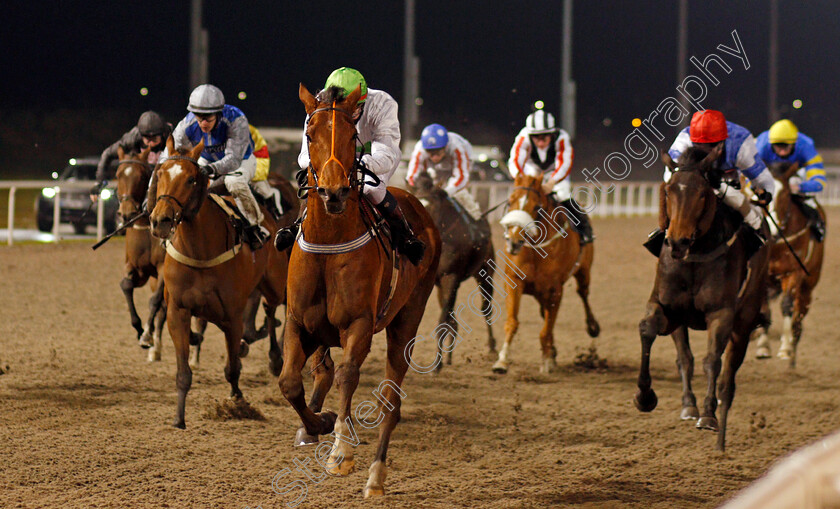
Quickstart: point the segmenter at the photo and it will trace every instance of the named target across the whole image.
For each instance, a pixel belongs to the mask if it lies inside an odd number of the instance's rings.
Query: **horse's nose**
[[[340,186],[342,187],[332,188],[318,187],[318,194],[324,201],[327,206],[328,211],[332,213],[339,213],[343,211],[346,200],[350,192],[350,186]]]
[[[691,243],[691,239],[687,238],[682,238],[680,239],[665,239],[668,241],[668,245],[671,247],[671,251],[672,257],[680,259],[684,257],[687,253]]]
[[[171,232],[174,224],[173,219],[164,215],[163,217],[150,217],[150,222],[153,234],[157,237],[162,238],[167,238]]]

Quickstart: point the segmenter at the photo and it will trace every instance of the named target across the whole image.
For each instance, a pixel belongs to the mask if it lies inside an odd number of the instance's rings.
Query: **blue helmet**
[[[426,150],[433,150],[446,147],[449,141],[448,132],[446,128],[439,124],[430,124],[423,129],[421,136],[422,147]]]

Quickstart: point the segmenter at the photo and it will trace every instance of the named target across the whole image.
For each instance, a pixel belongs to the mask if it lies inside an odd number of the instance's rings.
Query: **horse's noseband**
[[[186,217],[187,214],[185,205],[180,202],[176,197],[168,194],[164,194],[156,197],[155,202],[161,199],[165,199],[179,206],[173,219],[174,223],[173,229],[179,225]],[[199,165],[198,161],[189,157],[178,155],[172,155],[167,158],[167,160],[173,159],[176,160],[186,160],[198,167]],[[191,192],[189,198],[192,198],[192,193],[200,190],[198,185],[195,190]],[[150,210],[154,208],[153,204]]]

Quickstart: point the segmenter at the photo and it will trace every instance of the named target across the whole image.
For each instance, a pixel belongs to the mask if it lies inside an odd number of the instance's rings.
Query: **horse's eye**
[[[195,185],[197,182],[196,178],[193,176],[189,176],[187,180],[187,183],[190,185]]]

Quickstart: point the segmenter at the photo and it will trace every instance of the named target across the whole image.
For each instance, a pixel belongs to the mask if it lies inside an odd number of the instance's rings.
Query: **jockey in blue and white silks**
[[[815,238],[819,241],[823,240],[825,233],[825,224],[817,209],[815,195],[823,190],[826,182],[826,175],[823,163],[823,159],[816,150],[814,142],[811,138],[799,132],[797,127],[789,120],[783,119],[773,124],[769,130],[760,134],[756,142],[759,155],[766,164],[781,162],[788,163],[798,163],[799,167],[797,174],[789,179],[790,191],[798,197],[794,201],[808,218]]]

